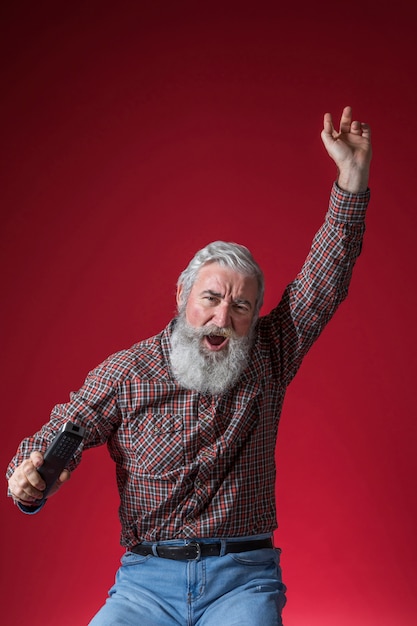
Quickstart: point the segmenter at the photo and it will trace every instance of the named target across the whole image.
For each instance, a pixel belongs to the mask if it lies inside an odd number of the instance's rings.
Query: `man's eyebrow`
[[[208,289],[201,292],[201,296],[208,295],[221,299],[225,296],[219,292],[216,292],[212,290]],[[243,299],[238,298],[233,300],[234,305],[235,304],[242,304],[246,305],[250,308],[253,309],[252,304],[249,300]]]
[[[225,297],[219,292],[216,292],[212,290],[208,289],[201,292],[202,297],[204,295],[210,295],[214,297],[221,298]]]

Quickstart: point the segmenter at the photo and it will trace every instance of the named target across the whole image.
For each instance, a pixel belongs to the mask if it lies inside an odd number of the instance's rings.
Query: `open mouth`
[[[228,341],[228,337],[227,337],[220,335],[206,335],[205,338],[206,342],[211,350],[218,350],[225,346],[226,345]]]

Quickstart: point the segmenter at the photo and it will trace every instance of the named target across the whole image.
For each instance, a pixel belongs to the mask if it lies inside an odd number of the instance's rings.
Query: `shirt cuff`
[[[370,198],[370,192],[369,188],[365,191],[354,194],[343,190],[338,186],[337,181],[333,185],[330,197],[329,208],[329,214],[335,221],[344,223],[348,222],[353,223],[360,223],[364,222],[366,211]]]
[[[43,500],[41,504],[37,506],[27,506],[17,502],[16,503],[19,509],[24,513],[28,515],[33,515],[37,513],[42,509],[46,502],[46,500]]]

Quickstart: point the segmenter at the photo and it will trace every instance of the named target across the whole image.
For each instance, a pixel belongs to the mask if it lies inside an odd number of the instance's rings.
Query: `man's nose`
[[[216,307],[215,315],[213,321],[218,327],[223,328],[227,328],[231,326],[230,304],[223,302]]]

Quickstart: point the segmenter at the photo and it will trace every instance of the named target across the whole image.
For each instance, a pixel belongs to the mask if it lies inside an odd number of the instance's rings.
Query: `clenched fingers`
[[[9,480],[9,489],[14,499],[24,504],[32,504],[43,498],[43,490],[46,486],[40,475],[37,471],[37,467],[41,466],[44,458],[40,452],[32,452],[29,459],[22,462],[16,469]]]

